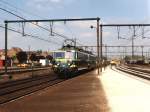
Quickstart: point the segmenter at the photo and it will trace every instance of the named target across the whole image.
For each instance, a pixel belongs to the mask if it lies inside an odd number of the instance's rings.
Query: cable
[[[26,20],[26,19],[12,12],[0,7],[0,9],[15,16],[21,19]],[[54,34],[65,39],[70,39],[68,37],[58,33],[54,32],[51,32]],[[33,23],[31,23],[37,26],[42,29],[46,30],[46,31],[50,32],[50,30],[37,24]],[[17,7],[13,7],[15,6],[9,4],[9,3],[2,1],[0,1],[1,2],[5,3],[6,4],[15,8]],[[21,8],[21,10],[22,10],[22,9]],[[30,12],[30,14],[31,14],[31,13]]]
[[[26,20],[26,19],[16,14],[12,13],[12,12],[7,10],[0,7],[0,9],[15,16],[21,19]],[[68,39],[68,37],[58,33],[54,32],[52,33],[54,34],[65,39]],[[33,23],[30,23],[37,26],[42,29],[47,31],[50,32],[50,30],[37,24]]]
[[[76,36],[72,31],[68,25],[66,25],[66,22],[64,22],[65,26],[69,32],[70,32],[73,37],[76,37]],[[84,45],[78,42],[75,42],[82,46],[84,46]],[[76,39],[77,38],[75,38],[75,39]]]
[[[53,41],[52,43],[52,41],[41,38],[39,36],[35,36],[30,34],[26,34],[26,32],[24,35],[29,37],[34,38],[45,41],[46,42],[47,42],[60,45],[60,44],[57,43]],[[21,34],[23,33],[19,31],[16,31],[16,30],[12,28],[8,28],[8,30]],[[5,27],[1,25],[0,26],[0,27],[5,29]]]
[[[2,0],[3,1],[0,1],[1,2],[10,6],[14,8],[22,10],[24,12],[26,12],[31,15],[37,16],[41,18],[41,16],[36,15],[30,12],[28,12],[20,8],[16,7],[13,5],[7,2]],[[11,14],[21,19],[26,20],[26,19],[20,16],[18,16],[18,15],[11,12],[5,9],[1,8],[1,10],[6,11],[6,12]],[[68,39],[68,37],[61,34],[59,34],[55,32],[53,32],[54,34],[65,39]],[[49,29],[43,27],[39,25],[32,23],[33,24],[45,30],[50,32]],[[73,33],[72,32],[72,34],[73,34]]]
[[[77,37],[75,35],[67,24],[65,20],[64,25],[71,34],[72,36]]]
[[[38,15],[28,11],[21,8],[19,8],[3,0],[0,0],[0,2],[5,4],[16,9],[22,10],[22,12],[24,12],[30,15],[38,17],[42,18],[44,18]]]
[[[20,16],[18,16],[18,15],[7,10],[2,8],[0,8],[2,10],[13,15],[21,19],[26,20],[26,19]],[[53,34],[57,35],[57,36],[64,38],[64,39],[68,39],[68,37],[61,34],[58,34],[59,33],[53,32]],[[2,2],[10,6],[16,8],[17,9],[23,10],[25,12],[23,9],[18,8],[8,3],[3,1],[0,1],[0,2]],[[34,23],[31,23],[47,31],[50,32],[49,29],[43,27]],[[34,14],[32,14],[33,15],[35,16]],[[39,18],[40,16],[38,16]],[[31,16],[31,13],[30,13]],[[13,10],[14,11],[14,10]],[[15,12],[16,12],[16,11]],[[37,16],[37,15],[36,16]],[[52,33],[52,32],[51,32]]]
[[[150,30],[146,30],[145,29],[144,34],[149,32]],[[143,36],[143,35],[143,33],[136,36],[137,37]],[[149,37],[145,37],[143,38],[147,38]]]

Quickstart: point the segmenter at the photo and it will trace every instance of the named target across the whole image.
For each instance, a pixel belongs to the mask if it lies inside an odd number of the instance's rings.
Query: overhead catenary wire
[[[127,36],[132,32],[130,32],[131,30],[131,26],[129,26],[129,30],[127,34],[125,35],[124,36],[124,37],[120,36],[120,27],[122,26],[116,26],[117,30],[118,39],[125,39],[127,38],[123,38]],[[139,30],[140,26],[136,28],[134,26],[133,29],[133,34],[132,37],[134,34],[134,38],[136,36],[136,32]]]
[[[26,20],[26,19],[12,12],[7,10],[0,7],[0,9],[15,16],[21,19]],[[45,30],[50,32],[49,29],[43,27],[35,23],[30,23],[37,26]],[[52,33],[55,34],[60,37],[63,37],[64,39],[68,38],[64,36],[55,32]],[[23,30],[22,35],[24,35],[25,37],[24,32],[24,28],[22,26]],[[35,35],[34,38],[36,38]],[[51,43],[53,42],[51,41],[50,41]],[[42,38],[41,40],[43,40]],[[54,43],[56,43],[55,41]],[[27,35],[26,34],[26,36],[27,36]],[[47,40],[46,39],[46,41],[47,41]],[[58,44],[58,43],[57,42],[57,44]]]
[[[73,39],[77,45],[77,42],[79,46],[80,45],[83,46],[83,44],[79,43],[79,41],[78,43],[76,37],[77,37],[72,31],[69,26],[68,26],[66,21],[64,21],[64,24],[67,29],[71,34],[74,38]]]
[[[21,19],[26,20],[26,19],[12,12],[0,7],[0,9],[15,16]],[[49,32],[51,32],[49,29],[46,28],[39,25],[35,23],[31,22],[31,24],[38,26],[40,28]],[[56,35],[65,39],[68,39],[68,37],[58,33],[54,32],[52,32],[54,35]],[[24,27],[22,27],[23,29],[23,33],[22,33],[24,36]]]
[[[102,24],[103,27],[129,27],[130,30],[133,25],[133,35],[131,36],[135,36],[138,37],[142,35],[140,34],[141,35],[136,35],[137,30],[141,27],[145,27],[148,26],[146,27],[150,26],[150,24]],[[135,28],[136,26],[137,28],[138,29]],[[144,32],[145,34],[145,31]],[[148,31],[147,30],[147,32],[148,32]]]
[[[0,9],[15,16],[21,19],[26,20],[26,19],[12,12],[0,7]],[[58,33],[54,32],[51,32],[54,34],[65,39],[69,38],[68,37]],[[34,23],[30,23],[33,24],[49,32],[50,32],[49,29],[46,28]],[[12,7],[16,8],[18,7],[16,7],[12,5],[7,2],[3,1],[3,3],[7,4]],[[19,8],[17,9],[23,10],[25,13],[25,10]],[[40,17],[41,16],[35,15],[36,16]],[[2,2],[1,0],[0,2]],[[34,15],[33,13],[32,15]],[[31,16],[31,13],[30,14]]]
[[[54,36],[53,33],[53,22],[50,22],[50,35],[53,36]]]
[[[145,37],[141,39],[149,38],[150,38],[150,37],[146,37],[145,34],[149,32],[150,30],[145,30],[144,28],[144,32],[138,35],[135,36],[138,37],[145,35],[143,36]],[[144,34],[143,35],[143,33],[144,33]]]
[[[26,20],[26,23],[28,21],[29,23],[29,21],[22,17],[7,10],[2,8],[0,8],[2,10],[14,15],[15,16],[21,19]],[[58,33],[54,32],[52,33],[54,34],[65,39],[70,39],[68,37]],[[50,32],[50,30],[46,28],[34,23],[30,21],[31,23],[41,28],[42,29],[47,31]],[[86,19],[81,19],[84,20],[95,20],[95,18],[84,18]],[[81,20],[79,19],[67,19],[71,21],[77,20]],[[56,20],[59,21],[60,21],[60,19]],[[18,22],[17,20],[16,22]],[[45,20],[44,19],[44,21],[45,21]],[[61,19],[61,21],[62,21],[62,20]],[[10,22],[10,21],[9,20],[9,22]]]
[[[0,1],[0,2],[5,3],[3,4],[9,5],[9,6],[14,8],[17,9],[18,9],[31,15],[38,16],[36,17],[44,18],[40,16],[36,14],[36,15],[33,13],[27,11],[23,9],[17,7],[3,0]],[[39,27],[50,32],[51,32],[51,35],[53,33],[54,34],[65,39],[70,39],[68,37],[61,34],[60,33],[52,32],[45,28],[39,25],[36,25]],[[17,14],[13,15],[15,14],[12,15],[16,16],[20,18],[20,16],[17,16]],[[21,16],[21,19],[25,19],[26,18],[22,18]],[[77,43],[81,45],[78,41]],[[8,12],[7,10],[8,14],[10,11]],[[66,23],[66,21],[63,22]],[[6,10],[5,9],[5,11],[6,11]],[[11,12],[11,14],[12,14],[12,13]]]
[[[143,26],[142,29],[142,39],[146,38],[144,37],[145,31],[144,27]]]
[[[120,27],[118,25],[117,28],[118,39],[120,39]]]
[[[53,42],[49,40],[38,37],[40,36],[35,36],[31,34],[24,33],[24,35],[32,38],[41,40],[46,42],[55,44],[59,45],[61,45],[57,43],[53,41]],[[7,29],[16,33],[22,34],[23,33],[12,28],[9,28]],[[0,29],[1,28],[5,29],[5,26],[0,25]]]
[[[117,29],[117,33],[118,39],[122,39],[129,40],[130,41],[133,37],[135,39],[137,36],[137,32],[142,26],[142,24],[117,24],[110,24],[111,27],[116,27]],[[129,27],[129,30],[127,34],[122,37],[121,35],[120,37],[120,27]],[[131,38],[126,38],[126,36],[130,35],[131,31],[132,30],[133,30],[132,34],[133,33],[131,36]],[[148,26],[145,24],[143,24],[144,26],[142,27]],[[103,26],[109,26],[109,24],[107,25],[107,24]],[[136,25],[138,25],[137,26],[136,28]],[[133,27],[131,26],[133,25]],[[124,37],[125,37],[125,38],[124,39]],[[134,25],[135,25],[135,26],[134,26]]]
[[[15,16],[23,20],[28,20],[12,12],[0,7],[0,10],[2,10]],[[31,22],[31,24],[35,25],[44,30],[50,32],[50,30],[46,28],[35,23]],[[52,33],[54,34],[65,39],[68,39],[68,37],[58,33],[54,32]]]
[[[0,0],[0,2],[11,7],[15,9],[18,9],[19,12],[19,9],[21,13],[21,11],[29,15],[30,15],[37,17],[45,19],[43,17],[36,14],[28,11],[21,8],[19,8],[11,4],[10,3],[3,0]]]

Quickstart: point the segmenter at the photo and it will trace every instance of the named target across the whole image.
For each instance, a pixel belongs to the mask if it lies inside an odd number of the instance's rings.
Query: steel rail
[[[134,70],[133,69],[126,66],[119,66],[115,68],[117,68],[117,69],[124,72],[135,76],[143,79],[150,80],[150,73],[149,75],[150,71],[149,73],[147,73],[143,71],[137,70],[138,69]]]
[[[64,81],[64,80],[56,78],[52,78],[49,74],[49,76],[39,77],[41,78],[35,78],[28,80],[27,79],[25,80],[19,81],[19,83],[17,82],[14,83],[13,81],[14,84],[11,85],[9,84],[3,88],[0,89],[0,104],[3,104],[10,101],[26,95],[40,90],[53,85],[57,83],[59,83],[63,81]]]

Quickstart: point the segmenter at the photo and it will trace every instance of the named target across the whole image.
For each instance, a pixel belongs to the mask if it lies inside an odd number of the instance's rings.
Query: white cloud
[[[96,35],[94,33],[88,32],[84,32],[79,35],[82,37],[86,37],[84,38],[90,37],[94,37]]]
[[[106,18],[101,20],[105,20],[101,22],[103,23],[101,24],[141,24],[139,23],[143,24],[141,23],[147,23],[147,22],[149,18],[146,18],[146,17],[140,20],[139,19],[135,20],[134,18],[124,17],[118,17],[120,18],[116,17],[111,17],[113,18]]]
[[[52,2],[57,3],[63,1],[61,0],[49,0]]]
[[[49,2],[52,2],[57,3],[62,1],[64,0],[31,0],[35,3],[42,3],[47,2],[45,3]]]
[[[57,27],[53,29],[55,33],[56,32],[62,34],[66,31],[62,28]]]
[[[90,21],[83,21],[85,22],[81,21],[77,21],[79,22],[73,22],[71,26],[73,27],[85,29],[89,29],[91,25],[96,26],[96,22],[92,21],[94,22]]]
[[[104,37],[110,37],[114,34],[111,32],[110,32],[104,31],[103,34]]]
[[[28,0],[27,2],[27,6],[30,7],[32,7],[33,10],[33,8],[40,11],[48,11],[46,10],[50,11],[53,10],[57,8],[62,8],[66,5],[71,5],[69,4],[73,3],[74,0]]]

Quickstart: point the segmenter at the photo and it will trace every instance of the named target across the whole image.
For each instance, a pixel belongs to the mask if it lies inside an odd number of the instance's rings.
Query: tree
[[[27,53],[22,51],[21,51],[17,53],[16,56],[20,64],[21,63],[26,63],[27,59]]]
[[[35,53],[33,53],[32,55],[31,53],[30,60],[33,61],[37,61],[37,57]]]
[[[16,55],[13,55],[12,58],[13,61],[17,59]]]
[[[46,58],[47,59],[51,61],[53,60],[53,57],[51,55],[47,55]]]
[[[39,56],[42,52],[42,50],[37,50],[37,54],[39,54]]]

